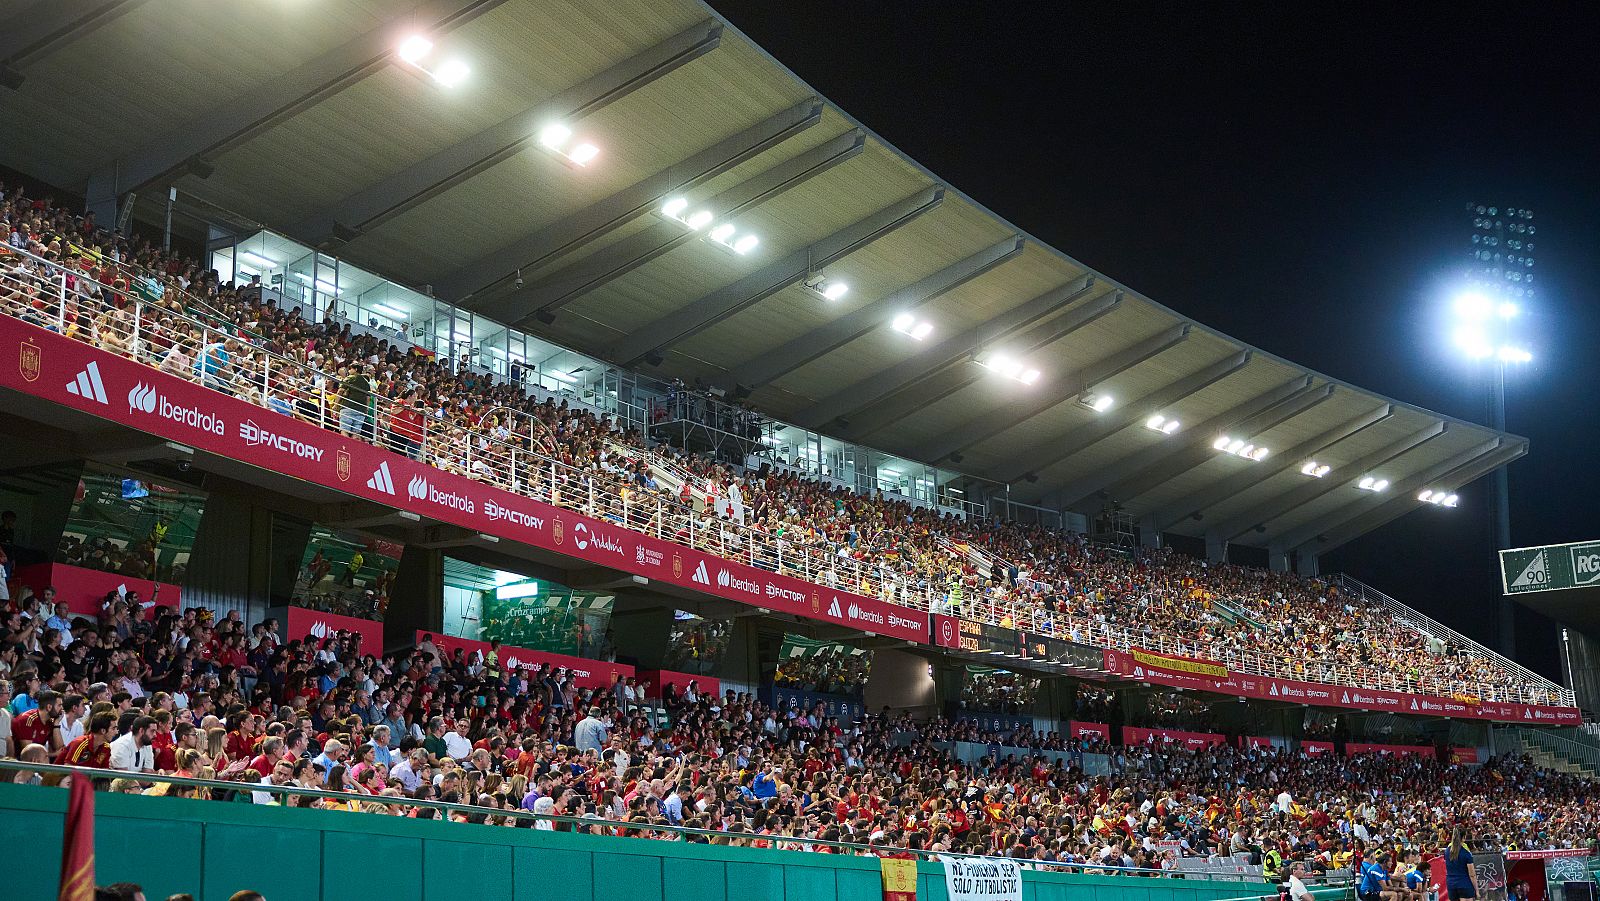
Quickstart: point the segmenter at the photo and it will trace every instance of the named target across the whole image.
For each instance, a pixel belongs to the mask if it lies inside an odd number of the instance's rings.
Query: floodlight
[[[539,142],[544,146],[550,149],[557,150],[561,149],[572,135],[571,129],[560,123],[552,123],[542,129],[539,136]]]
[[[470,69],[467,64],[459,60],[451,60],[443,64],[432,73],[434,80],[445,87],[455,87],[465,82],[470,74]]]
[[[398,47],[397,54],[402,61],[415,66],[430,53],[433,47],[432,41],[422,35],[414,35],[405,39]]]

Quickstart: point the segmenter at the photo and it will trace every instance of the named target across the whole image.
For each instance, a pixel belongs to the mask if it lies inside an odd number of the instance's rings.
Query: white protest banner
[[[1022,901],[1021,865],[1016,861],[998,858],[966,858],[940,857],[945,870],[948,901]]]

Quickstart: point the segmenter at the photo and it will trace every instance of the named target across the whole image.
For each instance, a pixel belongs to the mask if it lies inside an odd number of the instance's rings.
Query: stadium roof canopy
[[[0,8],[0,118],[7,131],[0,162],[95,199],[134,192],[159,209],[168,184],[214,209],[258,223],[531,332],[620,364],[749,391],[751,404],[778,418],[1009,485],[1013,500],[1090,511],[1113,499],[1148,527],[1281,550],[1325,551],[1417,507],[1420,489],[1454,489],[1526,453],[1527,440],[1429,412],[1319,374],[1223,335],[1036,240],[888,145],[696,0],[607,0],[587,3],[480,0],[219,3],[124,0],[4,1]],[[733,253],[661,213],[665,201],[680,196],[761,242],[747,255]],[[422,66],[466,60],[471,78],[447,88],[395,51],[413,33],[435,42]],[[588,166],[575,166],[539,142],[544,127],[557,121],[602,150]],[[1041,374],[1030,386],[978,363],[1001,355]],[[1259,462],[1213,448],[1223,434],[1272,451]],[[921,341],[891,327],[906,311],[934,327]],[[821,278],[851,286],[833,302],[806,284]],[[1171,436],[1145,426],[1154,414],[1182,422]],[[1384,493],[1355,487],[1367,475],[1390,482]],[[1331,469],[1322,479],[1301,474],[1310,459]],[[1096,413],[1090,395],[1114,397],[1111,408]]]

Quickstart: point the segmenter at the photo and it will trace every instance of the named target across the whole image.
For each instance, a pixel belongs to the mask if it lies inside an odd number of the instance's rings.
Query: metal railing
[[[393,795],[359,793],[249,781],[234,781],[18,761],[0,758],[0,772],[79,777],[100,781],[130,780],[141,784],[160,783],[180,789],[216,793],[259,792],[276,796],[274,803],[291,803],[298,797],[368,808],[351,812],[366,815],[384,815],[377,808],[387,808],[392,816],[402,809],[424,809],[436,811],[446,818],[453,814],[499,818],[499,822],[490,828],[503,828],[506,819],[548,828],[565,827],[563,831],[589,832],[622,838],[675,836],[676,840],[726,843],[745,846],[767,846],[777,850],[822,852],[861,856],[898,856],[933,862],[945,857],[984,859],[980,856],[953,852],[935,852],[884,844],[852,842],[800,836],[710,829],[666,823],[608,819],[601,817],[540,814],[518,808],[498,808]],[[1125,875],[1150,878],[1198,878],[1196,873],[1177,870],[1023,860],[1023,868],[1043,871]],[[1203,877],[1212,881],[1239,882],[1259,880],[1241,875],[1220,873]],[[181,794],[177,796],[204,801],[215,799]]]
[[[1573,740],[1548,732],[1534,729],[1518,728],[1515,733],[1525,747],[1531,747],[1565,760],[1580,767],[1587,768],[1591,774],[1600,773],[1600,748]]]
[[[395,426],[402,403],[372,390],[367,405],[358,410],[339,396],[337,377],[269,349],[269,339],[239,326],[227,312],[169,285],[160,303],[142,294],[105,285],[84,274],[9,247],[0,247],[0,261],[26,261],[28,265],[0,267],[0,311],[261,407],[394,451],[441,469],[671,542],[833,589],[849,591],[917,611],[955,613],[985,622],[1123,650],[1139,647],[1166,653],[1214,659],[1241,673],[1401,691],[1459,694],[1465,690],[1488,699],[1549,703],[1548,691],[1533,697],[1528,686],[1460,685],[1429,678],[1411,679],[1386,669],[1314,660],[1297,670],[1268,655],[1220,649],[1167,634],[1151,634],[1092,618],[1052,615],[1025,593],[999,589],[990,597],[964,596],[954,605],[952,589],[898,563],[865,562],[834,552],[829,541],[806,543],[700,513],[667,493],[646,493],[623,474],[570,466],[535,450],[542,423],[528,413],[498,408],[526,421],[509,422],[503,433],[486,433],[479,422],[426,419],[420,434]],[[668,471],[658,455],[639,447],[635,455]]]
[[[1484,660],[1501,669],[1515,674],[1533,684],[1543,687],[1557,700],[1551,702],[1571,706],[1575,703],[1573,691],[1526,668],[1507,657],[1473,640],[1402,603],[1383,592],[1344,573],[1338,573],[1328,579],[1333,584],[1353,592],[1364,601],[1379,607],[1400,620],[1413,626],[1425,634],[1465,651],[1471,656]]]

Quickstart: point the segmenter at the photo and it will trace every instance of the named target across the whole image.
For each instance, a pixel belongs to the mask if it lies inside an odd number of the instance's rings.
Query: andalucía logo
[[[42,353],[39,347],[30,340],[25,338],[20,346],[19,359],[19,371],[25,381],[33,382],[39,377],[42,366]]]

